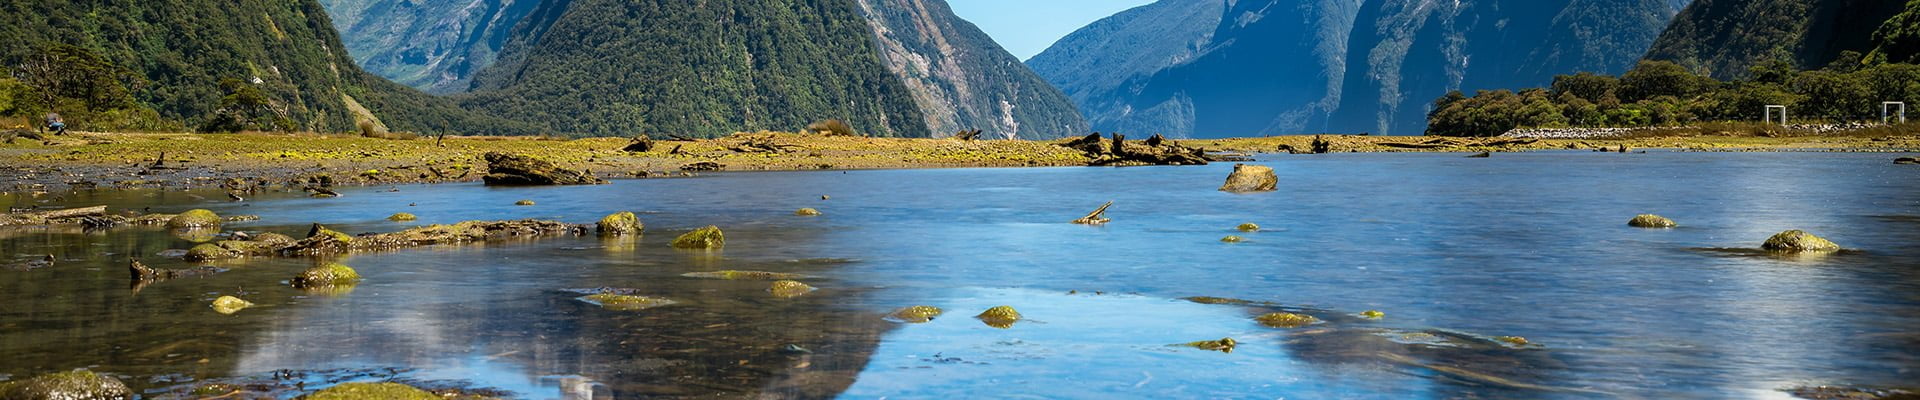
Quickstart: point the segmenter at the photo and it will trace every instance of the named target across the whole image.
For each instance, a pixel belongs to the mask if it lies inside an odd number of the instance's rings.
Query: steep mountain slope
[[[165,2],[131,2],[103,0],[0,2],[0,38],[0,61],[24,81],[48,81],[44,93],[61,92],[63,98],[90,98],[80,110],[69,108],[58,111],[99,111],[103,104],[120,103],[157,112],[158,117],[197,126],[219,115],[232,115],[240,106],[264,128],[318,131],[354,130],[362,107],[395,130],[443,132],[472,127],[463,133],[530,133],[526,126],[459,110],[451,102],[395,85],[361,70],[346,56],[323,8],[312,0],[180,0]],[[121,100],[102,102],[98,92]],[[117,72],[88,75],[88,70]]]
[[[942,135],[965,129],[980,129],[993,136],[1032,138],[1053,138],[1082,134],[1089,128],[1070,99],[1038,76],[974,25],[954,15],[944,0],[858,0],[862,13],[870,23],[881,61],[912,93],[932,133]]]
[[[351,55],[365,69],[403,84],[433,93],[455,93],[467,90],[473,73],[491,64],[516,23],[530,13],[541,0],[458,0],[436,1],[401,0],[320,0],[329,12]]]
[[[1817,68],[1831,63],[1847,50],[1867,55],[1881,46],[1874,33],[1904,10],[1915,6],[1910,2],[1886,0],[1697,0],[1680,14],[1646,54],[1646,59],[1672,61],[1718,78],[1726,79],[1746,76],[1750,67],[1774,59],[1787,59],[1803,68]],[[1900,29],[1913,24],[1895,21],[1885,36],[1897,43]],[[1893,59],[1909,56],[1914,52],[1897,50],[1898,43],[1888,48],[1895,53]]]
[[[1449,91],[1538,86],[1549,83],[1554,75],[1585,71],[1614,74],[1630,68],[1673,16],[1673,3],[1667,0],[1466,0],[1447,2],[1420,0],[1366,0],[1348,44],[1347,71],[1339,108],[1327,123],[1327,130],[1338,132],[1370,132],[1388,134],[1418,134],[1424,131],[1429,104]]]
[[[1063,38],[1027,62],[1028,66],[1071,98],[1097,131],[1158,131],[1176,135],[1188,132],[1182,129],[1192,118],[1190,108],[1180,101],[1162,101],[1166,106],[1155,105],[1133,109],[1136,100],[1129,82],[1147,78],[1167,68],[1194,59],[1208,48],[1225,12],[1226,2],[1222,0],[1163,0],[1125,11],[1093,23]]]

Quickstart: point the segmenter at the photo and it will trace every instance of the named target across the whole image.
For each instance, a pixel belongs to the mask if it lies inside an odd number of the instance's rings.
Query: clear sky
[[[1016,57],[1024,60],[1038,54],[1059,39],[1088,24],[1121,11],[1154,2],[1152,0],[947,0],[956,14],[978,26]]]

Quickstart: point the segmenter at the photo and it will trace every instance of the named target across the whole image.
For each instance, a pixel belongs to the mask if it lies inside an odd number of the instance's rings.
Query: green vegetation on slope
[[[593,135],[678,134],[694,136],[714,136],[739,131],[796,130],[818,119],[843,119],[867,135],[924,137],[931,134],[910,93],[877,59],[870,29],[851,0],[711,0],[696,2],[677,0],[576,0],[545,2],[520,25],[494,65],[475,76],[475,92],[459,97],[466,107],[544,125],[562,133]]]
[[[1910,62],[1915,53],[1910,37],[1920,19],[1913,16],[1914,3],[1895,0],[1697,0],[1678,15],[1647,52],[1646,59],[1676,62],[1690,69],[1721,79],[1741,78],[1754,66],[1777,59],[1784,59],[1801,69],[1820,68],[1842,58],[1843,53],[1850,51],[1862,54],[1873,53],[1881,41],[1890,42],[1883,54],[1887,62]]]

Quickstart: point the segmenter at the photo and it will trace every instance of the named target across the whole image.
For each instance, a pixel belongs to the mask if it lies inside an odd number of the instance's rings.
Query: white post
[[[1886,124],[1890,122],[1890,118],[1897,116],[1899,123],[1903,124],[1907,122],[1906,115],[1906,106],[1904,102],[1898,101],[1884,101],[1882,104],[1882,123]],[[1897,106],[1897,112],[1890,113],[1889,109]]]
[[[1787,107],[1783,105],[1765,105],[1765,114],[1763,117],[1763,121],[1772,123],[1774,110],[1779,110],[1779,123],[1783,126],[1788,125]]]

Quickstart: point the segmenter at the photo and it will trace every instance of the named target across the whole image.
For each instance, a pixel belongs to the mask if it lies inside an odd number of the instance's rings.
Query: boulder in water
[[[1218,351],[1230,354],[1238,342],[1231,338],[1223,338],[1218,340],[1213,340],[1199,341],[1182,344],[1177,346],[1198,348],[1204,350]]]
[[[606,235],[628,235],[642,232],[644,227],[635,214],[631,212],[619,212],[613,214],[607,215],[597,222],[596,227],[599,234]]]
[[[1236,229],[1243,232],[1255,232],[1261,229],[1259,225],[1252,223],[1244,223],[1237,226]]]
[[[482,178],[486,185],[560,185],[605,184],[606,181],[588,174],[559,167],[548,161],[522,155],[497,152],[488,152],[483,157],[488,163],[488,174]]]
[[[1841,250],[1840,246],[1828,240],[1800,230],[1789,230],[1772,236],[1763,243],[1762,248],[1770,251],[1793,252],[1820,251],[1834,251]]]
[[[217,313],[230,315],[254,305],[254,304],[239,298],[231,296],[221,296],[212,302],[211,306]]]
[[[1894,164],[1905,164],[1909,165],[1920,164],[1920,157],[1901,157],[1894,160]]]
[[[1233,171],[1219,190],[1238,193],[1247,192],[1273,191],[1277,189],[1277,177],[1272,168],[1264,166],[1241,164],[1236,164]]]
[[[990,308],[975,316],[989,326],[1004,329],[1009,328],[1024,317],[1016,310],[1010,306],[1003,305]]]
[[[218,227],[224,220],[215,213],[209,210],[201,209],[194,209],[176,215],[167,221],[167,228],[188,229]]]
[[[793,213],[798,216],[817,216],[822,215],[820,211],[812,208],[802,208],[798,210]]]
[[[1284,312],[1275,312],[1256,317],[1256,321],[1266,326],[1280,328],[1296,328],[1312,324],[1319,321],[1318,319],[1309,315]]]
[[[290,280],[294,287],[305,288],[352,285],[357,283],[361,278],[353,268],[342,264],[331,263],[324,265],[310,268],[300,273]]]
[[[190,248],[183,257],[186,261],[195,262],[202,262],[240,257],[241,254],[218,245],[209,243],[203,243]]]
[[[1239,236],[1230,235],[1222,238],[1220,241],[1226,243],[1238,243],[1243,242],[1246,240]]]
[[[776,297],[785,298],[797,297],[808,293],[816,289],[799,281],[787,280],[780,280],[772,283],[768,291]]]
[[[402,221],[412,221],[417,220],[417,216],[409,213],[402,212],[390,215],[387,219],[391,221],[401,222]]]
[[[922,323],[929,322],[935,318],[943,314],[945,311],[937,307],[920,305],[902,308],[889,313],[888,318],[892,320],[909,323]]]
[[[380,383],[345,383],[322,390],[301,398],[307,400],[351,400],[374,399],[399,400],[442,400],[442,398],[430,392],[402,384],[389,382]]]
[[[515,202],[515,205],[520,206],[531,206],[536,205],[535,201],[523,199]]]
[[[92,400],[121,400],[133,398],[133,392],[122,382],[114,378],[100,375],[84,370],[78,370],[38,376],[22,380],[7,382],[0,382],[0,399],[53,400],[79,399]]]
[[[1632,218],[1627,224],[1632,227],[1649,228],[1669,228],[1676,227],[1677,223],[1670,219],[1656,215],[1650,214],[1641,214]]]
[[[716,226],[708,226],[687,233],[678,237],[671,243],[672,247],[686,249],[713,249],[723,247],[725,242],[724,235],[722,231]]]

